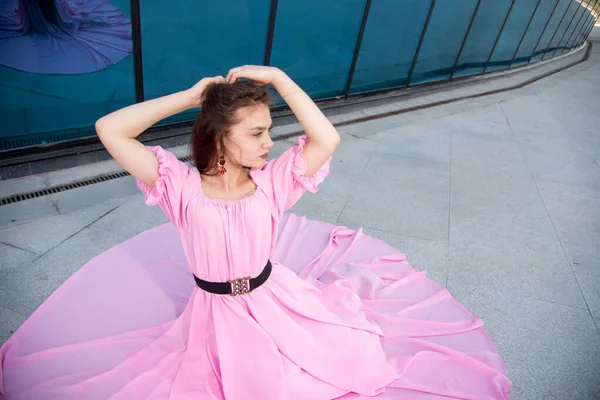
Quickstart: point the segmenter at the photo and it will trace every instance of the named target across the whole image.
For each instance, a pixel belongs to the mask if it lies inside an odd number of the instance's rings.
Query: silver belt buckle
[[[249,279],[250,281],[251,277],[247,277],[243,278],[227,281],[231,284],[232,290],[231,296],[236,296],[249,293],[251,292],[250,288],[250,284]]]

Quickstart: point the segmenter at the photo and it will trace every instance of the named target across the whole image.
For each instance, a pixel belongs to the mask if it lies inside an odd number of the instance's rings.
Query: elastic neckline
[[[251,194],[244,197],[240,199],[228,199],[214,198],[206,196],[202,188],[202,181],[201,174],[196,168],[195,171],[197,172],[199,180],[198,193],[200,197],[214,203],[221,204],[241,204],[246,202],[250,200],[256,196],[260,188],[256,183],[252,177],[252,172],[257,168],[251,168],[249,172],[250,179],[251,179],[255,186],[255,190]]]

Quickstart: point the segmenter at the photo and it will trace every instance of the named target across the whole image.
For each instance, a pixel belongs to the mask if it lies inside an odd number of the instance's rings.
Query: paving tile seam
[[[549,177],[545,177],[538,179],[541,181],[546,181],[551,183],[558,184],[569,187],[575,189],[587,188],[600,193],[600,186],[593,186],[590,184],[573,183],[560,180],[556,180]],[[597,196],[585,194],[586,193],[580,193],[581,196],[588,198],[596,198]]]
[[[598,165],[595,161],[594,157],[588,152],[588,148],[578,141],[576,137],[572,134],[569,126],[565,125],[563,118],[552,118],[556,121],[563,127],[564,131],[568,136],[568,138],[572,140],[580,149],[581,153],[585,154],[589,159],[590,163]],[[540,98],[536,93],[537,96],[544,104],[546,101]],[[590,107],[585,104],[588,109]],[[590,108],[590,114],[592,112]]]
[[[580,283],[576,276],[573,268],[572,261],[569,256],[562,239],[559,234],[554,221],[547,207],[546,203],[540,190],[536,179],[535,178],[527,160],[524,155],[519,142],[517,140],[517,144],[520,153],[524,160],[529,170],[539,196],[541,200],[548,218],[552,226],[563,253],[569,269],[577,285],[580,294],[587,308],[587,310],[599,335],[600,333],[600,328],[595,320],[587,299],[584,293]],[[516,136],[515,132],[503,107],[502,110],[512,132]]]
[[[411,155],[405,154],[387,153],[393,155],[397,158],[411,160],[425,161],[441,163],[445,164],[449,164],[451,160],[445,160],[437,158],[434,156],[425,156]],[[377,145],[378,147],[379,145],[379,141]]]
[[[29,316],[19,311],[13,309],[13,308],[2,305],[0,305],[0,309],[3,308],[10,311],[25,317]]]
[[[435,238],[427,238],[400,233],[394,231],[378,228],[369,227],[361,224],[361,227],[368,230],[392,234],[398,237],[408,239],[415,239],[431,243],[443,243],[448,244],[445,239]]]
[[[341,131],[343,132],[343,133],[356,139],[363,140],[369,140],[368,137],[373,135],[377,133],[372,133],[368,135],[363,136],[359,136],[355,134],[348,132]]]
[[[589,308],[577,306],[572,304],[568,304],[560,302],[539,298],[536,294],[532,293],[525,292],[524,290],[514,291],[506,290],[499,290],[494,287],[494,295],[491,297],[500,296],[509,293],[512,300],[519,298],[557,305],[577,310],[583,311],[586,316],[589,315],[597,331],[597,326],[593,316],[590,312]],[[461,279],[453,278],[451,277],[449,280],[450,285],[456,284],[461,282]],[[457,293],[457,289],[450,288],[446,286],[447,290],[451,293]],[[480,291],[480,287],[475,289],[471,289],[468,291]],[[597,332],[599,336],[600,336],[600,332]]]
[[[54,196],[51,194],[48,195],[51,197],[49,197],[53,207],[56,211],[58,215],[62,215],[63,214],[60,209],[58,205],[55,200]]]
[[[338,214],[336,220],[337,225],[343,213],[350,201],[353,197],[355,192],[355,188],[358,187],[362,180],[365,171],[370,164],[375,151],[371,151],[370,150],[368,158],[359,175],[356,179],[351,191],[351,195],[347,196],[346,200],[341,210]],[[381,136],[376,142],[374,148],[377,148],[381,139]]]
[[[57,209],[57,212],[52,214],[48,214],[30,220],[26,220],[21,222],[10,225],[2,226],[0,226],[0,232],[6,229],[21,227],[32,222],[44,219],[51,217],[61,215],[65,215],[60,213],[59,213]]]
[[[557,239],[557,237],[553,235],[552,236],[529,231],[518,228],[512,227],[512,231],[522,235],[526,235],[535,237],[543,239]],[[487,224],[478,222],[473,222],[475,221],[453,216],[450,217],[457,222],[465,223],[470,225],[479,226],[487,226]]]
[[[411,239],[415,239],[430,242],[445,242],[445,239],[442,237],[433,237],[428,238],[410,235],[404,233],[400,233],[396,231],[385,230],[383,229],[370,226],[364,224],[360,224],[360,228],[365,229],[388,233],[394,234],[396,236],[403,238]],[[345,224],[341,223],[342,227]]]
[[[594,110],[593,110],[589,107],[589,103],[580,97],[578,92],[575,92],[573,95],[578,98],[580,99],[583,104],[590,112],[593,116],[595,114]]]
[[[575,271],[575,274],[578,275],[585,275],[591,277],[600,279],[600,275],[594,274],[587,272],[579,271]]]
[[[576,306],[575,305],[567,304],[563,303],[540,298],[533,296],[535,297],[529,297],[539,301],[552,304],[559,305],[584,311],[588,312],[585,314],[589,314],[593,322],[594,319],[590,312],[589,313],[589,308]],[[526,296],[524,297],[528,297],[530,296]],[[594,325],[596,325],[595,323],[594,321]],[[598,332],[599,334],[600,336],[600,332]],[[597,330],[597,325],[596,328]]]
[[[42,253],[34,259],[27,262],[33,263],[61,245],[72,238],[91,226],[98,221],[114,211],[121,206],[116,206],[108,211],[101,215],[97,218],[84,226],[80,229],[73,233],[57,244],[46,251]]]
[[[27,252],[34,255],[38,255],[38,253],[36,253],[30,250],[23,248],[14,245],[0,240],[0,244],[19,250]]]
[[[453,145],[454,131],[452,130],[450,131],[449,154],[448,173],[449,178],[448,189],[448,206],[447,229],[447,244],[445,260],[446,268],[445,287],[448,287],[448,282],[450,270],[450,266],[448,262],[450,245],[451,235],[451,227],[452,199],[452,175]]]
[[[600,327],[598,323],[597,323],[593,313],[589,305],[588,301],[582,292],[583,299],[587,307],[588,312],[597,331],[600,336]],[[581,286],[578,278],[575,272],[573,272],[574,277],[577,284],[581,292]],[[572,268],[573,271],[572,266],[570,262],[571,270]]]

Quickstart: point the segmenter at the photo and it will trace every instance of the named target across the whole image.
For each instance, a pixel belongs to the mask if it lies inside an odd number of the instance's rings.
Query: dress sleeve
[[[185,163],[177,159],[175,155],[159,146],[145,146],[154,153],[158,161],[158,170],[159,176],[153,188],[137,178],[135,179],[137,187],[144,194],[144,201],[146,205],[154,205],[158,204],[169,219],[180,230],[186,223],[187,206],[190,198],[192,171]]]
[[[264,188],[268,189],[274,209],[274,215],[279,219],[285,211],[291,208],[301,197],[307,190],[313,193],[318,192],[318,186],[325,178],[328,174],[331,161],[331,156],[320,169],[311,176],[303,176],[307,169],[307,161],[302,151],[304,146],[308,143],[308,139],[305,135],[299,138],[299,144],[292,147],[285,151],[282,155],[266,164],[262,169],[252,171],[252,177],[256,184]]]

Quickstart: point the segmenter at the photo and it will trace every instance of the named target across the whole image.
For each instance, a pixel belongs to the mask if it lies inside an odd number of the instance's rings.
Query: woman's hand
[[[210,77],[204,78],[194,85],[194,86],[187,90],[187,92],[191,98],[193,103],[195,107],[200,107],[204,99],[204,92],[208,85],[215,83],[226,83],[225,77],[220,76]]]
[[[281,70],[275,67],[263,66],[245,65],[230,70],[227,75],[226,80],[229,83],[234,83],[241,78],[245,78],[249,79],[255,83],[264,85],[272,83],[282,74]]]

